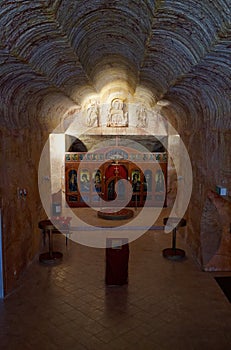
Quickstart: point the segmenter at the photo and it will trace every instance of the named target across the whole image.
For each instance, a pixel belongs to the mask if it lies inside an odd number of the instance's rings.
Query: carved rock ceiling
[[[163,99],[169,100],[175,109],[190,120],[190,124],[201,125],[205,121],[210,123],[215,128],[230,128],[230,56],[231,52],[230,33],[230,17],[231,0],[131,0],[127,1],[111,0],[5,0],[0,2],[0,115],[1,124],[10,127],[32,126],[35,121],[43,118],[51,105],[57,103],[56,114],[64,112],[70,107],[81,104],[86,95],[100,93],[105,87],[120,81],[127,86],[130,94],[139,96],[150,93],[154,102]]]

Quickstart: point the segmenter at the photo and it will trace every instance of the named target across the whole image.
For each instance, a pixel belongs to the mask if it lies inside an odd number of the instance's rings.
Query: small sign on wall
[[[216,191],[219,195],[224,196],[228,195],[227,194],[227,188],[223,187],[219,185],[216,186]]]
[[[55,216],[59,216],[61,213],[61,204],[59,203],[53,203],[52,206],[52,215]]]

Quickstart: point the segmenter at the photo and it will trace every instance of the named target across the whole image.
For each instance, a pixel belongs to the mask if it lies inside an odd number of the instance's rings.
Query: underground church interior
[[[231,293],[231,168],[230,63],[230,0],[204,1],[191,0],[131,1],[18,0],[14,2],[7,0],[0,4],[1,43],[0,48],[0,145],[1,155],[0,210],[0,349],[128,349],[184,349],[199,350],[205,348],[223,350],[230,349]]]

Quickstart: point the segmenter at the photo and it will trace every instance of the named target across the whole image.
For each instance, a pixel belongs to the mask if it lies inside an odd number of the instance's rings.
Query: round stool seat
[[[164,218],[163,221],[164,225],[169,225],[170,227],[173,226],[172,235],[172,246],[171,248],[167,248],[162,251],[164,257],[171,260],[180,260],[184,258],[185,256],[185,251],[176,247],[176,232],[179,227],[183,227],[186,226],[186,220],[183,218],[173,217],[169,217],[171,218]]]
[[[39,222],[38,227],[43,230],[51,230],[55,228],[55,227],[51,221],[47,219],[48,220],[43,220]]]

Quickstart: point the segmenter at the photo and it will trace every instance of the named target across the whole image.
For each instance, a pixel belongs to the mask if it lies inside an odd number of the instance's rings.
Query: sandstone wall
[[[44,142],[45,136],[38,128],[35,132],[29,129],[10,130],[2,128],[0,145],[1,151],[1,182],[0,193],[2,208],[3,241],[4,253],[3,257],[4,263],[4,280],[5,294],[8,294],[17,285],[17,281],[24,270],[33,259],[40,249],[41,236],[38,227],[38,221],[45,215],[40,201],[37,183],[38,178],[37,173],[40,154]],[[27,196],[19,196],[19,189],[26,189]]]
[[[231,138],[226,136],[231,132],[228,130],[211,129],[208,125],[208,128],[205,127],[186,132],[183,135],[191,160],[193,172],[193,189],[191,198],[187,213],[187,227],[185,239],[191,250],[195,258],[202,267],[205,263],[205,261],[210,260],[219,248],[220,241],[223,229],[220,223],[220,216],[215,208],[208,199],[208,191],[216,189],[216,185],[221,185],[226,186],[231,196],[231,173],[230,160]],[[217,266],[217,269],[231,269],[231,267],[223,265],[223,267]],[[210,240],[206,239],[206,235],[210,235]],[[202,227],[206,234],[202,235]],[[204,255],[207,250],[207,257]],[[216,264],[213,268],[216,269]]]
[[[38,185],[38,170],[41,153],[50,133],[59,125],[61,130],[67,127],[72,120],[74,114],[79,107],[68,98],[57,93],[49,94],[48,92],[41,98],[38,96],[33,98],[33,106],[27,106],[25,101],[24,110],[17,110],[14,115],[16,122],[11,124],[9,119],[0,118],[0,148],[1,154],[0,165],[1,169],[0,190],[0,195],[2,211],[3,250],[4,280],[5,296],[15,288],[22,273],[40,251],[41,245],[41,233],[38,227],[38,222],[46,216],[40,199]],[[18,189],[26,189],[27,195],[19,199],[18,193]],[[25,114],[26,112],[27,120],[25,120]]]
[[[212,191],[208,191],[206,204],[203,211],[201,227],[201,241],[202,261],[203,269],[206,271],[231,271],[231,202],[230,198],[220,196],[216,192]]]

